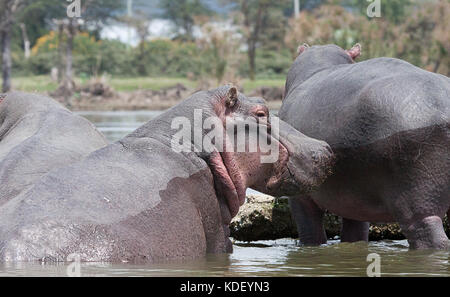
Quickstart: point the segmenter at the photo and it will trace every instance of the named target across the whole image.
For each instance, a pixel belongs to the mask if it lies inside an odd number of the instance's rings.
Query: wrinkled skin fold
[[[223,253],[232,251],[228,225],[244,200],[246,187],[251,187],[271,194],[283,189],[317,186],[329,171],[333,156],[329,147],[326,143],[308,138],[283,122],[279,140],[269,130],[264,136],[272,139],[279,149],[279,156],[274,163],[260,163],[261,153],[259,149],[255,152],[214,151],[210,152],[192,150],[181,152],[175,151],[172,146],[173,137],[178,131],[172,128],[173,120],[178,117],[187,118],[195,126],[195,111],[201,109],[204,119],[213,116],[219,118],[221,123],[231,120],[239,121],[240,116],[253,117],[259,127],[270,125],[269,113],[262,99],[245,97],[230,85],[213,90],[197,93],[136,130],[121,140],[93,152],[80,161],[50,171],[36,181],[32,186],[4,204],[0,209],[0,261],[65,261],[68,255],[75,253],[84,261],[133,262],[151,262],[200,257],[208,253]],[[197,143],[193,142],[189,144],[193,149]],[[285,129],[291,129],[288,134]]]

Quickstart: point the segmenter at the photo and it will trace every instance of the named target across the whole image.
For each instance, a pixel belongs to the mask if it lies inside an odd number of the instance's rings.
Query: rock
[[[274,197],[263,195],[248,195],[247,198],[248,202],[242,206],[239,213],[232,221],[230,227],[232,237],[237,240],[245,241],[268,240],[290,237],[296,237],[297,233],[295,224],[291,218],[287,199],[275,199]]]
[[[391,224],[371,224],[369,231],[369,240],[374,241],[385,239],[396,240],[400,240],[405,239],[404,235],[401,233],[401,229],[397,223],[393,223]]]
[[[247,201],[241,208],[238,214],[232,221],[230,225],[231,236],[237,240],[243,241],[272,240],[289,237],[293,238],[297,238],[297,231],[296,226],[291,216],[287,198],[276,198],[262,194],[251,194],[247,196]],[[373,241],[386,239],[395,240],[405,239],[398,224],[371,224],[370,228],[369,239]],[[341,226],[341,219],[333,214],[326,213],[324,217],[324,224],[328,239],[339,238]],[[444,221],[447,233],[450,237],[450,230],[447,218]]]

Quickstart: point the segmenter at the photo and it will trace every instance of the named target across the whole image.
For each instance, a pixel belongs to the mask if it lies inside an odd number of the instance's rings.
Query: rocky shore
[[[271,240],[290,237],[297,238],[297,231],[296,226],[291,216],[287,198],[275,198],[270,196],[259,194],[251,194],[247,196],[247,201],[241,208],[238,214],[232,221],[230,227],[232,237],[237,240],[242,241]],[[386,239],[395,240],[405,239],[398,224],[371,224],[370,228],[369,239],[373,241]],[[341,226],[341,219],[334,215],[327,213],[324,219],[324,223],[328,239],[338,239]],[[447,218],[444,223],[446,227],[447,235],[450,235],[450,230]]]

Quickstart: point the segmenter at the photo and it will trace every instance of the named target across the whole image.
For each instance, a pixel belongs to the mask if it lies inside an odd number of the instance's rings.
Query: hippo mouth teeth
[[[245,195],[246,189],[233,158],[231,154],[224,152],[226,153],[213,152],[210,157],[209,164],[215,179],[216,191],[217,193],[225,198],[232,218],[238,213],[239,207],[243,205],[245,201]]]

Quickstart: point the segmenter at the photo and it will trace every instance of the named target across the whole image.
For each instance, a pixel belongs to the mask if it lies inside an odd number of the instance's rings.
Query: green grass
[[[29,92],[46,92],[55,90],[57,87],[57,83],[52,81],[49,76],[41,75],[42,76],[20,77],[12,77],[12,86],[14,90],[17,90]]]
[[[243,86],[245,92],[247,93],[252,91],[260,87],[284,87],[285,83],[285,79],[256,79],[253,81],[248,79],[244,79],[242,82],[242,88]]]
[[[139,89],[145,89],[158,90],[175,85],[178,83],[182,84],[190,88],[194,88],[196,86],[196,82],[183,78],[162,78],[140,77],[134,78],[111,78],[109,81],[110,85],[117,91],[133,91]]]
[[[176,85],[178,83],[182,84],[190,88],[196,88],[198,83],[198,82],[189,80],[185,78],[174,78],[160,77],[156,78],[152,77],[133,77],[129,78],[113,77],[107,80],[108,82],[113,89],[117,91],[128,92],[140,89],[160,90],[160,89]],[[13,89],[28,92],[47,92],[55,90],[57,87],[57,83],[52,81],[49,75],[40,75],[38,76],[13,77],[12,81]],[[248,93],[259,87],[265,86],[268,87],[282,87],[285,83],[285,79],[257,79],[253,81],[244,78],[241,83],[246,93]],[[77,84],[83,84],[87,82],[87,78],[76,78],[75,80]]]

